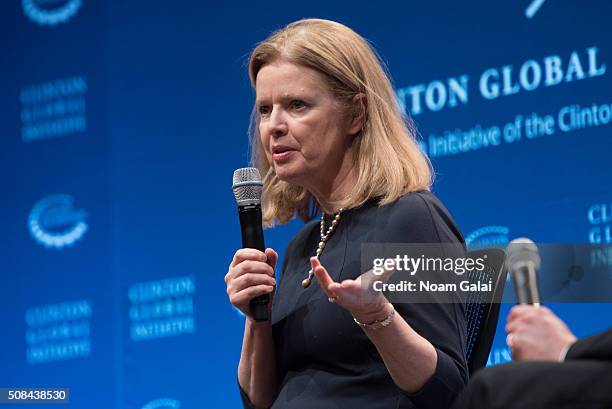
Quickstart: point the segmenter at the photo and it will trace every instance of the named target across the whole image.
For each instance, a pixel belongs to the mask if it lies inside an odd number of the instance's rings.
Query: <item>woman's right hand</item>
[[[255,249],[247,248],[243,248],[238,250],[235,254],[225,277],[225,282],[227,286],[227,293],[231,304],[237,308],[247,316],[251,318],[251,313],[249,305],[250,300],[260,295],[271,294],[270,303],[271,307],[272,295],[276,285],[275,274],[275,269],[278,258],[278,254],[272,249],[268,248],[263,252]]]

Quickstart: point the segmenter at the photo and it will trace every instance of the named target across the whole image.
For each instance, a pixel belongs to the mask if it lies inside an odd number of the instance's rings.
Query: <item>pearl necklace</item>
[[[317,248],[315,257],[318,259],[322,252],[325,247],[327,241],[331,235],[334,231],[340,219],[343,208],[340,208],[338,212],[335,215],[329,228],[325,232],[325,222],[324,218],[326,214],[322,213],[320,223],[320,240]],[[308,272],[308,277],[302,281],[302,287],[306,288],[310,286],[314,273],[312,267]]]

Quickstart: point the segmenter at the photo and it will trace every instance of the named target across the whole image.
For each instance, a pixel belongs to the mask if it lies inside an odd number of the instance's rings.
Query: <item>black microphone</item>
[[[259,250],[263,252],[265,248],[262,224],[261,200],[263,185],[259,171],[255,168],[241,168],[236,170],[233,175],[233,180],[232,189],[237,202],[242,235],[242,244],[243,248],[251,248]],[[254,320],[260,322],[269,320],[268,307],[270,298],[268,293],[256,297],[250,300],[251,313]]]
[[[518,238],[511,241],[507,248],[507,254],[506,265],[512,276],[517,300],[518,304],[527,304],[539,306],[541,302],[540,298],[537,275],[540,268],[541,262],[538,249],[534,242],[527,238]]]

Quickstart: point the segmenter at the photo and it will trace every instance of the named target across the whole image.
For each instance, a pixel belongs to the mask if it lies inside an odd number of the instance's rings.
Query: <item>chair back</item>
[[[507,270],[505,266],[505,252],[497,248],[487,248],[469,252],[468,256],[473,259],[483,257],[485,261],[485,269],[481,271],[471,271],[467,273],[470,283],[482,282],[487,283],[491,280],[492,286],[492,291],[488,293],[482,292],[470,292],[466,299],[467,340],[466,347],[466,357],[470,376],[476,371],[486,366],[491,347],[496,331],[500,307],[507,275]]]

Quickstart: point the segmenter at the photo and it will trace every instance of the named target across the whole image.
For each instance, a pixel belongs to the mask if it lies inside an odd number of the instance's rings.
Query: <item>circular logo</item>
[[[82,0],[22,0],[22,5],[25,15],[27,16],[33,21],[41,25],[55,26],[59,23],[64,23],[77,13],[82,4]]]
[[[28,219],[28,225],[31,234],[36,241],[48,248],[62,249],[66,246],[72,246],[76,241],[80,240],[88,229],[88,224],[84,221],[87,217],[87,212],[83,210],[78,210],[73,207],[74,199],[72,196],[64,194],[56,194],[44,198],[35,205],[30,212]]]
[[[471,251],[479,249],[492,247],[505,248],[509,241],[509,228],[504,226],[484,226],[470,233],[465,239],[466,244],[469,250]]]

